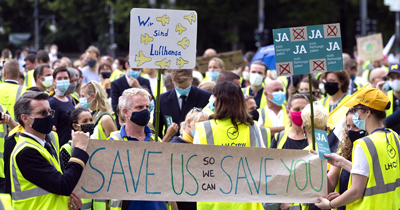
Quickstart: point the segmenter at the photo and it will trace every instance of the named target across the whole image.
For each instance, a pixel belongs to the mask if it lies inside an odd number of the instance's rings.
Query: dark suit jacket
[[[202,108],[206,106],[211,95],[211,92],[200,89],[194,86],[192,86],[184,108],[181,112],[179,105],[175,88],[172,89],[160,95],[160,112],[159,135],[161,139],[163,135],[162,130],[164,126],[167,126],[167,124],[165,116],[171,116],[174,123],[180,124],[183,120],[184,121],[187,114],[193,107]],[[155,128],[155,116],[156,112],[154,112],[154,117],[153,124]],[[174,135],[179,135],[179,130],[178,132]]]
[[[111,90],[112,108],[113,110],[116,114],[117,115],[116,111],[118,107],[118,100],[119,98],[122,94],[124,90],[131,88],[127,81],[126,76],[124,75],[119,78],[111,83]],[[141,77],[139,76],[137,80],[141,86],[146,88],[150,90],[150,94],[152,92],[149,80]]]

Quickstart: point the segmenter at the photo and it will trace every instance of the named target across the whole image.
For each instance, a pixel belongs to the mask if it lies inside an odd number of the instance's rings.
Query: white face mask
[[[270,75],[273,80],[277,79],[278,75],[277,76],[277,71],[275,70],[270,70]]]
[[[324,83],[320,83],[319,86],[319,90],[322,91],[320,92],[324,94],[325,92],[325,87]]]
[[[53,83],[53,77],[51,76],[47,76],[45,77],[41,76],[46,80],[41,82],[42,83],[45,88],[46,86],[46,88],[51,86]]]
[[[249,80],[251,85],[255,86],[259,86],[262,85],[264,78],[264,77],[259,74],[255,73],[250,73]]]
[[[50,53],[51,51],[51,54],[56,55],[57,54],[57,50],[55,49],[51,49]]]
[[[242,74],[242,78],[247,81],[249,80],[249,72],[247,71],[243,71]]]
[[[396,79],[392,81],[389,81],[389,85],[393,90],[397,92],[400,91],[400,80]]]
[[[113,69],[117,69],[118,67],[119,66],[115,63],[113,63],[112,66]]]

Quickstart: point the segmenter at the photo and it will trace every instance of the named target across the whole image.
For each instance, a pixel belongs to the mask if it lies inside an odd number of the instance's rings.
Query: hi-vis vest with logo
[[[261,143],[261,137],[259,136],[258,127],[254,125],[249,125],[239,124],[237,129],[234,127],[229,118],[221,120],[212,120],[196,123],[196,131],[198,134],[201,144],[214,145],[232,146],[249,147],[260,147]]]
[[[377,132],[354,142],[352,159],[354,160],[354,149],[356,145],[360,145],[367,159],[369,167],[369,175],[368,180],[364,194],[362,198],[348,205],[348,209],[400,209],[400,161],[399,156],[400,148],[399,137],[395,132],[391,131],[390,133],[387,133],[387,140],[384,132]],[[352,177],[350,177],[348,188],[349,190],[351,187],[351,181]]]
[[[273,127],[272,122],[269,116],[267,111],[267,107],[262,107],[264,108],[259,109],[259,113],[262,119],[263,119],[263,123],[264,127],[268,127],[269,128]],[[289,119],[287,115],[286,109],[284,105],[282,105],[282,110],[283,124],[279,126],[284,126],[288,125],[289,121]]]
[[[16,158],[19,152],[23,149],[29,147],[34,149],[38,151],[42,156],[45,159],[61,173],[62,173],[61,167],[59,163],[58,154],[58,146],[56,149],[57,157],[52,156],[51,154],[36,141],[32,139],[26,137],[20,136],[18,141],[12,153],[10,161],[11,183],[12,197],[13,207],[16,209],[22,209],[26,210],[35,209],[46,209],[69,210],[68,206],[69,198],[68,196],[57,195],[49,192],[41,188],[27,180],[23,176],[21,172],[17,163]],[[58,138],[54,137],[55,134],[51,133],[50,136],[52,141],[58,141]]]
[[[5,82],[0,84],[1,95],[0,100],[0,104],[2,104],[9,112],[10,116],[14,119],[14,106],[17,100],[26,90],[26,88],[17,84],[13,84]]]

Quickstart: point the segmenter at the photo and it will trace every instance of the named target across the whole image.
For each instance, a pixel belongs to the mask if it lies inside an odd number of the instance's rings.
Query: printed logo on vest
[[[239,136],[239,131],[234,128],[235,127],[230,127],[227,131],[227,135],[229,139],[234,140]]]
[[[395,156],[396,158],[396,151],[389,143],[387,146],[387,152],[390,158],[393,159]]]

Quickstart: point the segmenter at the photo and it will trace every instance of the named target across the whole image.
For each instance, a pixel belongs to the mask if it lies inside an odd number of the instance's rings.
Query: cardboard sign
[[[225,70],[234,70],[240,67],[244,67],[246,64],[243,55],[241,51],[230,51],[232,52],[227,52],[218,54],[214,56],[219,58],[224,62],[225,66]],[[197,57],[196,60],[197,65],[200,71],[200,72],[204,73],[208,71],[208,64],[211,59],[211,57]]]
[[[315,136],[318,150],[319,156],[319,157],[323,159],[327,159],[331,160],[331,158],[327,158],[323,155],[326,154],[331,154],[331,152],[328,140],[327,133],[326,131],[317,129],[313,129],[315,130]]]
[[[323,72],[327,72],[343,70],[342,51],[341,35],[340,24],[335,24],[317,25],[278,29],[273,29],[273,33],[276,61],[276,68],[278,76],[297,75]]]
[[[198,19],[196,11],[174,10],[152,9],[134,8],[131,11],[130,30],[129,63],[132,68],[146,68],[169,69],[191,69],[195,66],[197,34],[197,21]]]
[[[377,34],[371,35],[365,37],[357,38],[357,45],[358,53],[360,57],[363,61],[372,61],[379,60],[383,59],[383,46],[382,37],[381,33]]]
[[[200,145],[169,143],[143,142],[100,140],[90,140],[87,150],[90,157],[79,181],[74,191],[82,198],[103,199],[176,201],[243,202],[315,203],[319,196],[325,197],[327,193],[327,162],[317,156],[302,150],[284,150],[227,146]]]

